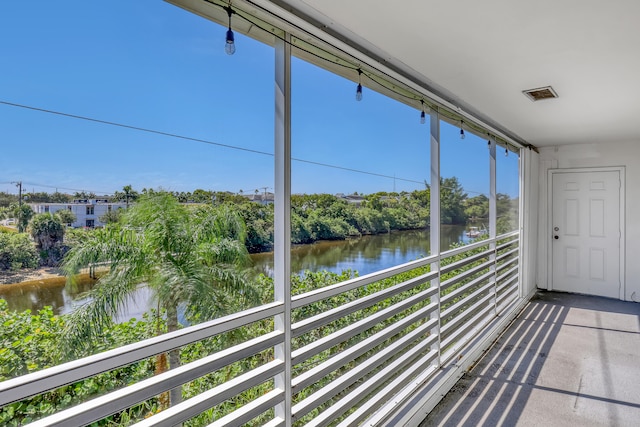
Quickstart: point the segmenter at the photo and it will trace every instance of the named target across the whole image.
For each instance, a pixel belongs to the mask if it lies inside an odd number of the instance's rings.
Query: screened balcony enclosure
[[[273,173],[273,299],[240,311],[0,382],[0,407],[10,407],[66,391],[81,381],[136,368],[160,355],[189,347],[206,348],[208,352],[175,368],[88,397],[79,404],[33,415],[32,426],[128,425],[293,426],[545,425],[583,424],[634,425],[640,417],[640,369],[633,363],[640,355],[640,266],[632,256],[640,251],[640,130],[635,119],[640,110],[640,68],[637,2],[558,4],[549,0],[526,6],[495,1],[421,2],[290,0],[167,0],[173,6],[206,22],[221,34],[220,50],[233,41],[237,56],[246,41],[260,45],[260,58],[249,58],[245,66],[266,61],[269,72],[256,68],[254,85],[273,87],[270,105],[260,104],[260,143],[272,142],[272,164],[263,163],[260,173]],[[344,144],[354,144],[361,154],[332,171],[347,183],[368,162],[386,160],[400,170],[418,167],[424,175],[407,178],[394,173],[370,174],[360,182],[393,182],[393,195],[428,189],[429,251],[416,259],[366,274],[318,284],[313,289],[295,288],[291,260],[293,219],[291,200],[301,182],[324,178],[314,167],[333,161]],[[441,244],[442,229],[456,220],[447,203],[456,195],[456,180],[471,167],[458,159],[471,156],[480,177],[467,192],[487,205],[481,237],[451,246]],[[345,103],[324,90],[348,88],[352,103],[375,102],[378,117],[332,115],[331,104]],[[173,391],[191,388],[197,379],[207,384],[183,400],[156,411],[144,411],[146,403]],[[358,129],[378,126],[382,149],[376,152],[359,136]],[[424,125],[404,134],[399,117],[409,113]],[[530,89],[544,98],[534,101],[523,92]],[[300,102],[306,96],[314,97],[315,105]],[[227,346],[208,346],[226,340]],[[311,152],[316,158],[299,160]]]

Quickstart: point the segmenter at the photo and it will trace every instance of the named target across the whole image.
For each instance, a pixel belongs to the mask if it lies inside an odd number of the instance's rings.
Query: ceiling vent
[[[537,101],[546,99],[557,98],[558,96],[557,94],[551,86],[538,88],[526,90],[522,91],[527,97],[533,101]]]

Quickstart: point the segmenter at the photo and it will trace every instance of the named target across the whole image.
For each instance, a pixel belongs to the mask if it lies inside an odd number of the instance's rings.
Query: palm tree
[[[57,266],[67,250],[63,243],[65,232],[65,228],[57,214],[44,213],[34,215],[29,224],[29,230],[39,251],[41,265],[53,266]]]
[[[64,228],[59,218],[51,213],[44,213],[40,214],[36,214],[32,219],[30,223],[29,229],[38,249],[46,251],[54,247],[58,242],[62,242],[64,237]]]
[[[116,191],[113,196],[113,200],[124,200],[126,203],[126,207],[128,210],[130,200],[135,202],[139,196],[139,193],[133,189],[131,185],[125,185],[122,192]],[[145,192],[143,189],[143,193]]]
[[[138,203],[123,214],[122,221],[98,230],[72,249],[65,259],[63,266],[70,283],[80,269],[97,262],[110,262],[109,270],[89,293],[89,301],[72,313],[67,323],[66,335],[68,348],[81,348],[112,324],[113,318],[142,283],[150,289],[155,305],[161,309],[155,314],[165,311],[168,332],[178,330],[178,305],[184,306],[187,318],[211,319],[258,301],[258,293],[250,283],[247,268],[248,254],[244,245],[245,229],[241,219],[227,208],[213,208],[208,205],[190,209],[178,203],[174,196],[166,192],[155,192],[141,197]],[[180,366],[179,350],[169,352],[169,369]],[[171,390],[171,405],[181,401],[181,387]]]
[[[17,223],[18,231],[23,232],[26,230],[30,220],[35,214],[32,208],[26,204],[14,203],[9,206],[7,211],[2,215],[6,216],[10,215],[16,219]]]
[[[63,225],[69,226],[76,221],[76,215],[74,214],[69,210],[65,209],[61,209],[56,212],[55,215],[60,221]]]

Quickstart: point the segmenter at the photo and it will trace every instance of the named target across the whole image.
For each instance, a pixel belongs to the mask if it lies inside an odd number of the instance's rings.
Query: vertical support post
[[[275,377],[275,387],[284,390],[285,394],[284,402],[277,405],[275,409],[275,416],[284,420],[285,426],[290,427],[292,422],[291,363],[291,290],[290,273],[291,219],[290,214],[291,180],[291,56],[290,34],[285,34],[284,39],[276,39],[275,50],[275,133],[274,150],[275,154],[274,259],[274,292],[275,300],[284,304],[284,311],[275,317],[274,324],[276,330],[284,332],[284,342],[274,348],[275,358],[284,361],[285,365],[284,371]]]
[[[494,314],[497,315],[497,270],[496,261],[497,255],[496,250],[497,220],[497,181],[496,172],[497,168],[496,163],[496,159],[497,145],[494,137],[490,137],[489,159],[490,173],[490,185],[489,208],[489,233],[491,257],[491,266],[493,285],[493,296]]]
[[[528,196],[525,184],[525,176],[530,174],[528,170],[528,162],[525,163],[523,156],[525,152],[524,148],[519,148],[517,153],[518,155],[519,201],[518,208],[518,229],[519,249],[518,254],[519,258],[518,265],[518,290],[519,298],[523,298],[525,295],[524,288],[523,273],[524,257],[529,247],[524,245],[524,231],[525,210],[524,212],[525,201]],[[529,156],[526,160],[530,161]]]
[[[438,112],[433,110],[430,114],[430,155],[431,171],[430,178],[431,182],[430,187],[430,243],[431,255],[437,255],[436,262],[431,263],[431,271],[438,271],[438,276],[431,280],[431,287],[437,287],[438,291],[430,300],[438,305],[437,310],[431,314],[431,319],[437,319],[436,325],[430,332],[438,335],[437,346],[438,355],[434,362],[439,367],[441,364],[441,347],[440,328],[441,324],[440,291],[440,225],[441,220],[440,203],[440,121]]]

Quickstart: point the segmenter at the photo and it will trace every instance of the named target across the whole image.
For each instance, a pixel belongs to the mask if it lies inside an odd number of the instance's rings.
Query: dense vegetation
[[[27,234],[7,231],[0,229],[0,270],[18,270],[24,268],[34,268],[38,266],[39,258],[35,247],[32,241]]]
[[[381,192],[365,195],[354,195],[347,197],[325,194],[293,195],[291,199],[292,211],[292,243],[297,244],[311,243],[320,240],[339,240],[354,236],[384,233],[395,230],[423,229],[430,226],[430,189],[428,184],[425,189],[408,192]],[[273,204],[228,192],[215,192],[198,189],[192,192],[177,192],[171,193],[178,202],[190,205],[208,205],[226,207],[240,215],[246,226],[245,245],[250,253],[273,250],[274,217]],[[489,200],[485,195],[470,197],[465,193],[456,177],[441,179],[441,216],[443,224],[464,224],[469,221],[488,222]],[[498,233],[516,229],[518,199],[511,199],[507,194],[497,194]],[[23,219],[22,227],[27,230],[34,213],[24,203],[21,209],[25,212],[19,213],[17,203],[8,194],[0,193],[0,217],[18,217]],[[80,197],[91,197],[96,195],[77,193],[73,196],[60,193],[36,193],[25,196],[31,201],[48,202],[53,203],[66,197],[65,202]],[[152,195],[160,191],[145,188],[140,193],[129,186],[111,196],[112,201],[122,201],[133,203],[141,196]],[[100,219],[107,223],[118,223],[122,212],[114,210]],[[52,257],[47,253],[43,253],[42,264],[51,264]],[[73,240],[67,239],[66,245],[73,246]],[[60,222],[64,224],[70,220],[60,218]]]

